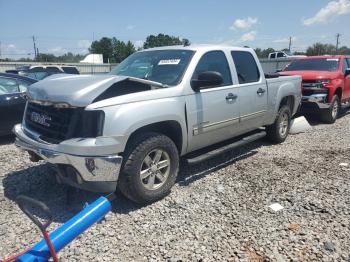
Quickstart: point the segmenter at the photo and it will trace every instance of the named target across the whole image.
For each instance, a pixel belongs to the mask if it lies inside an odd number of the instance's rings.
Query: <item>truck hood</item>
[[[84,107],[94,102],[95,99],[105,91],[110,88],[122,89],[114,84],[127,80],[135,83],[131,85],[136,86],[135,81],[140,85],[152,87],[167,87],[159,83],[142,79],[125,76],[105,75],[79,75],[57,74],[49,77],[32,85],[28,88],[27,95],[30,100],[57,103],[66,103],[71,106],[80,107]],[[116,93],[115,96],[124,95],[129,93],[145,91],[145,88],[129,90],[124,88],[124,92]]]
[[[338,77],[338,72],[320,71],[284,71],[280,72],[280,75],[299,75],[301,76],[303,80],[310,80],[329,79],[333,79]]]

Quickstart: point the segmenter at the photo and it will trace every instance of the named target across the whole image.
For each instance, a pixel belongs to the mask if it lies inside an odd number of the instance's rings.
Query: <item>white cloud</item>
[[[337,16],[344,15],[350,12],[350,0],[339,0],[337,1],[333,1],[329,2],[326,6],[320,9],[316,14],[316,15],[310,18],[303,20],[303,24],[307,26],[319,24],[324,24],[328,23],[331,19]]]
[[[84,40],[79,40],[78,43],[78,47],[80,48],[79,53],[87,53],[88,51],[88,49],[91,45],[92,41],[90,40],[82,39]]]
[[[129,30],[133,30],[135,27],[135,25],[127,25],[126,29]]]
[[[289,37],[284,38],[278,39],[271,41],[274,43],[289,43]],[[296,37],[292,37],[292,42],[296,41],[297,39]]]
[[[258,18],[246,17],[248,18],[242,19],[236,19],[233,24],[230,28],[231,30],[242,29],[248,29],[250,28],[258,22]]]
[[[239,42],[247,42],[255,40],[257,32],[255,31],[251,31],[249,32],[244,34],[240,37]]]
[[[48,48],[48,53],[50,53],[56,55],[62,55],[68,52],[67,49],[66,49],[62,47],[58,46],[59,47]]]
[[[11,44],[2,44],[1,49],[1,55],[3,59],[4,57],[11,58],[15,58],[26,57],[30,56],[32,51],[28,52],[30,51],[17,47],[15,44],[9,43]]]
[[[135,42],[134,40],[134,45],[136,49],[141,48],[143,47],[144,41],[142,40],[136,40]]]

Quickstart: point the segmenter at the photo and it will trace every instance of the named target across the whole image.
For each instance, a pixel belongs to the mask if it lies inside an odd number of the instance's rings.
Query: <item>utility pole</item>
[[[2,49],[1,42],[0,40],[0,62],[1,60],[1,56],[2,54],[1,53]]]
[[[32,39],[33,39],[34,53],[34,60],[36,60],[37,56],[37,50],[35,41],[35,37],[33,34]]]
[[[336,53],[337,55],[339,45],[340,43],[339,39],[341,35],[342,34],[337,33],[336,36]]]
[[[289,40],[289,49],[288,47],[289,52],[291,52],[292,38],[290,35]]]

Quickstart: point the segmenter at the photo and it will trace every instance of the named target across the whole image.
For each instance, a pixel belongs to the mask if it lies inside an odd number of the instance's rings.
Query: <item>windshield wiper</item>
[[[146,84],[153,86],[162,88],[166,88],[170,86],[167,86],[169,85],[163,84],[159,82],[154,81],[140,78],[134,77],[128,77],[127,79],[131,81],[133,81]]]

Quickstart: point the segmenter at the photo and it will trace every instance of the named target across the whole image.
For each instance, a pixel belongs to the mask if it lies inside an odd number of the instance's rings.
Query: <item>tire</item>
[[[276,143],[280,143],[284,142],[288,135],[290,129],[291,123],[291,111],[289,106],[285,105],[280,108],[275,121],[272,125],[266,127],[267,137],[271,142]]]
[[[135,137],[127,147],[124,156],[124,164],[120,176],[119,175],[118,187],[122,194],[134,202],[142,204],[150,203],[161,199],[170,193],[171,189],[175,182],[178,174],[179,162],[179,154],[176,146],[170,138],[164,135],[158,133],[148,132],[150,133],[141,134]]]
[[[330,105],[329,109],[328,109],[321,111],[321,113],[320,118],[322,122],[329,124],[333,124],[336,120],[338,116],[340,109],[340,101],[338,96],[336,95],[334,95]]]

